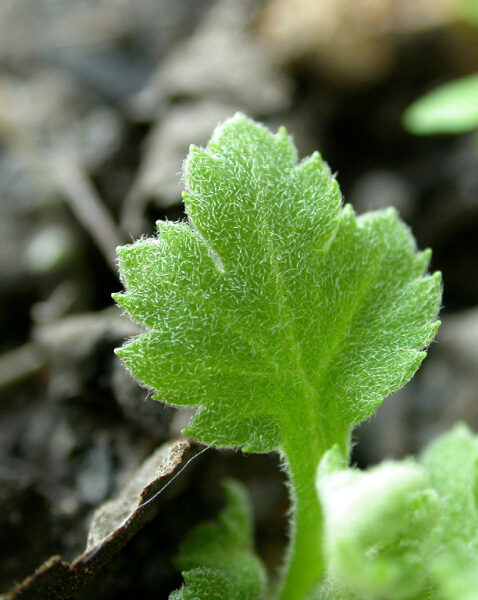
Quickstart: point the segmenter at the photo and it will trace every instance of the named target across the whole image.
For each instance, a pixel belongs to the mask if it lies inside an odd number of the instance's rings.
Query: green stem
[[[322,548],[323,526],[322,512],[317,495],[315,483],[318,464],[325,452],[338,443],[345,456],[349,455],[349,430],[338,435],[336,430],[330,445],[325,439],[313,443],[313,438],[308,436],[303,427],[299,437],[289,438],[289,443],[284,443],[282,453],[285,461],[289,478],[292,512],[290,538],[282,590],[280,596],[280,600],[303,600],[310,591],[312,586],[323,574],[325,568]]]

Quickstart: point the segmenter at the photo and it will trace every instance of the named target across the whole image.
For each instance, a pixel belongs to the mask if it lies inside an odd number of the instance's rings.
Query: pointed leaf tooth
[[[154,327],[158,321],[158,313],[148,300],[137,294],[133,294],[129,292],[124,294],[120,293],[111,295],[117,304],[126,311],[132,320],[140,324],[150,327]]]

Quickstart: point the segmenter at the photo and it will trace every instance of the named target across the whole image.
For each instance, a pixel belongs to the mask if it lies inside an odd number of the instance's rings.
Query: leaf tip
[[[122,359],[125,355],[124,348],[124,346],[122,346],[114,349],[114,353],[120,358]]]

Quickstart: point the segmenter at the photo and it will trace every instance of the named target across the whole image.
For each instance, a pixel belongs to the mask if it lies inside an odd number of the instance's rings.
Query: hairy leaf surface
[[[334,581],[345,589],[374,598],[403,599],[411,600],[416,594],[421,595],[428,585],[429,563],[435,549],[430,537],[441,513],[441,503],[437,493],[431,486],[425,469],[410,459],[401,461],[388,461],[365,472],[340,466],[332,449],[326,454],[320,464],[317,488],[324,512],[324,543],[329,573]]]
[[[337,434],[369,417],[387,395],[401,387],[416,371],[437,328],[436,314],[439,306],[441,287],[439,274],[425,275],[430,253],[417,253],[414,239],[393,209],[356,217],[350,206],[342,207],[338,184],[317,152],[299,163],[293,143],[283,127],[276,135],[239,114],[217,128],[207,149],[192,147],[184,166],[188,223],[158,222],[158,238],[141,240],[118,250],[121,275],[126,291],[114,297],[136,321],[145,325],[148,331],[117,351],[136,378],[157,392],[154,398],[175,405],[200,407],[186,432],[206,443],[226,447],[243,446],[245,451],[266,452],[280,448],[293,427],[306,426],[306,433],[330,448]]]
[[[386,462],[365,472],[345,468],[341,454],[334,449],[326,454],[320,464],[317,487],[324,513],[324,544],[328,576],[318,584],[308,600],[380,600],[384,598],[414,600],[478,600],[478,437],[465,426],[460,424],[431,444],[425,451],[419,465],[410,459],[394,462]]]
[[[440,591],[439,598],[445,600],[478,600],[478,436],[474,434],[463,424],[459,424],[448,433],[442,436],[425,451],[422,461],[429,473],[432,484],[443,501],[443,514],[438,525],[433,531],[430,540],[436,550],[432,565],[432,577]]]

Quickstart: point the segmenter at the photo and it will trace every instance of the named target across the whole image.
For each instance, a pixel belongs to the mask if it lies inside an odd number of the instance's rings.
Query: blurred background
[[[0,591],[7,591],[54,554],[70,561],[83,551],[92,512],[104,502],[116,495],[140,463],[160,444],[179,435],[184,417],[147,399],[147,393],[127,376],[112,350],[138,330],[112,304],[111,293],[120,290],[114,247],[153,232],[155,219],[182,219],[180,171],[190,143],[205,144],[216,124],[240,110],[274,128],[286,124],[303,157],[318,148],[338,177],[345,198],[359,212],[394,205],[413,230],[420,248],[433,247],[432,269],[444,272],[443,325],[416,379],[384,404],[376,418],[355,432],[355,461],[361,466],[419,451],[427,441],[459,419],[478,429],[478,87],[473,76],[478,70],[478,3],[474,0],[75,0],[0,0]],[[287,497],[276,458],[209,451],[184,472],[151,522],[82,589],[42,597],[84,599],[163,598],[182,581],[170,562],[180,538],[192,524],[215,513],[220,503],[218,483],[225,473],[240,477],[250,489],[254,503],[258,548],[274,571],[284,546]],[[465,84],[416,106],[403,116],[411,103],[448,82]]]

